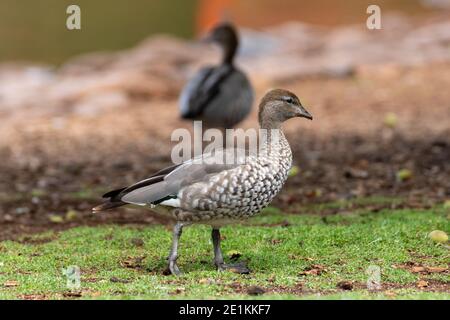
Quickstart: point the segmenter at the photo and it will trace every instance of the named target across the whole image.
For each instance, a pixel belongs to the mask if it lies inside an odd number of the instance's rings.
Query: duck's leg
[[[179,222],[177,222],[174,227],[173,230],[173,234],[172,245],[170,253],[168,258],[169,264],[169,268],[170,272],[174,275],[180,275],[181,273],[178,267],[176,262],[178,257],[178,244],[182,233],[183,223]]]
[[[212,231],[212,238],[214,250],[214,263],[220,270],[219,266],[224,265],[224,261],[220,245],[220,230],[217,228],[213,228]]]
[[[250,273],[250,271],[245,264],[246,263],[241,262],[236,264],[225,264],[224,261],[220,245],[220,232],[219,228],[213,228],[211,233],[214,250],[214,263],[219,271],[229,270],[235,272],[235,273],[246,274]]]

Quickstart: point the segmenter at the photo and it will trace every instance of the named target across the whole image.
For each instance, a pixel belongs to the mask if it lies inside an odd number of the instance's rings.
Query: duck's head
[[[207,42],[211,42],[216,43],[220,45],[225,45],[233,42],[237,42],[238,36],[235,28],[232,24],[228,23],[222,23],[217,25],[207,34],[207,36],[203,39]]]
[[[202,41],[209,43],[214,43],[220,46],[224,52],[224,58],[223,56],[224,63],[231,63],[232,61],[238,46],[238,37],[237,32],[235,28],[232,24],[228,23],[221,23],[213,28]]]
[[[284,121],[296,117],[301,117],[313,120],[312,116],[301,103],[298,97],[293,93],[289,91],[281,89],[275,89],[268,92],[261,101],[259,108],[259,122],[261,127],[266,129],[279,128]]]

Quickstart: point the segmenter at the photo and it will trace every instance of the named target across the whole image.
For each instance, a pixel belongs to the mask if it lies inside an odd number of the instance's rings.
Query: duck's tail
[[[127,204],[124,202],[119,201],[113,202],[108,201],[93,208],[92,211],[93,213],[97,213],[101,211],[104,211],[119,207]]]

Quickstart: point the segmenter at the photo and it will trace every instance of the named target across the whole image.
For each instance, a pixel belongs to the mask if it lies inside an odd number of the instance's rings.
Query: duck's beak
[[[310,120],[313,120],[313,118],[311,114],[302,106],[300,105],[298,109],[299,109],[297,115],[297,117],[302,117],[306,118]]]

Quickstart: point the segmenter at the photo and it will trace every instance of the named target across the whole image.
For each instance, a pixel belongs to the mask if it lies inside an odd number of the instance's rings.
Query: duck
[[[182,274],[177,264],[179,242],[184,226],[196,224],[210,225],[214,256],[213,262],[219,271],[230,270],[239,273],[248,273],[249,269],[244,263],[225,264],[220,243],[221,239],[220,228],[225,225],[236,223],[254,216],[267,206],[280,191],[288,176],[292,163],[292,154],[290,146],[282,130],[282,124],[290,118],[301,117],[312,120],[312,117],[294,93],[283,89],[275,89],[268,92],[261,100],[258,113],[259,131],[265,133],[257,152],[246,152],[242,159],[230,162],[210,161],[213,156],[238,153],[235,146],[218,150],[215,154],[207,153],[203,154],[202,162],[194,158],[182,163],[172,165],[157,172],[146,179],[129,186],[111,191],[102,196],[108,200],[93,209],[94,213],[127,205],[144,206],[150,208],[159,216],[171,219],[174,225],[171,249],[168,258],[168,271],[175,275]]]
[[[203,67],[189,80],[182,90],[179,99],[179,110],[182,119],[197,120],[201,121],[204,126],[208,128],[217,128],[222,129],[233,128],[247,117],[251,111],[254,98],[254,92],[252,86],[245,73],[240,70],[235,66],[234,61],[239,45],[239,38],[235,27],[229,22],[218,24],[203,40],[204,42],[217,44],[222,50],[222,59],[219,65]]]

